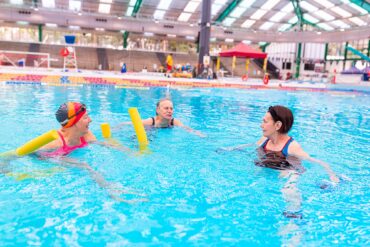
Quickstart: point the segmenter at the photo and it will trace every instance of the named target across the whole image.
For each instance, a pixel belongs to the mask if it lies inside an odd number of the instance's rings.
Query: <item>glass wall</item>
[[[0,27],[0,36],[1,40],[6,41],[21,41],[19,40],[30,42],[38,42],[38,28],[35,26],[15,27],[4,26]]]
[[[361,53],[367,56],[368,52],[368,48],[369,41],[366,39],[362,39],[364,40],[360,40],[352,41],[348,42],[348,46],[349,45],[360,52]],[[347,55],[347,59],[362,59],[357,55],[355,55],[352,51],[348,50]]]
[[[74,30],[66,28],[51,28],[43,26],[42,35],[42,42],[46,44],[54,44],[61,45],[65,44],[64,35],[75,35],[76,39],[75,44],[80,46],[108,48],[113,49],[123,49],[123,34],[120,32],[115,32],[91,30]],[[155,36],[151,37],[147,37],[140,34],[130,33],[128,40],[128,49],[132,49],[154,51],[173,52],[196,53],[196,45],[194,41],[190,41],[179,39],[170,38],[166,36],[161,37]],[[0,27],[0,40],[7,41],[14,41],[20,40],[24,42],[38,42],[38,27],[36,26],[29,25],[22,27],[9,25],[9,26]]]
[[[344,43],[329,43],[328,46],[328,51],[327,55],[326,60],[344,60],[345,56],[345,45],[347,45],[343,42]]]

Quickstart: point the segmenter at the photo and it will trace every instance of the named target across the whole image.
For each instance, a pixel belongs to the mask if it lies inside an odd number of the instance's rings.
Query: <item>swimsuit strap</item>
[[[172,118],[170,124],[170,126],[173,126],[174,124],[174,118]]]
[[[155,126],[155,118],[153,117],[151,117],[152,121],[152,126]]]
[[[68,145],[66,143],[64,137],[58,130],[58,133],[62,141],[63,145],[62,147],[64,148],[64,147]]]
[[[266,139],[261,145],[261,146],[266,152],[266,147],[269,140],[269,138],[266,138]]]
[[[80,136],[81,145],[78,146],[81,147],[82,147],[86,145],[87,143],[87,142],[83,136],[81,138]]]
[[[286,143],[281,151],[284,156],[287,157],[288,155],[288,148],[290,144],[293,140],[294,140],[291,136],[288,141]]]

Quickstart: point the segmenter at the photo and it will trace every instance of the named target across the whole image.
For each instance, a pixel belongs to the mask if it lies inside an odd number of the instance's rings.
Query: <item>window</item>
[[[283,62],[282,69],[289,70],[291,69],[291,62]]]
[[[315,65],[316,64],[309,63],[305,63],[304,66],[304,70],[310,71],[314,71]]]

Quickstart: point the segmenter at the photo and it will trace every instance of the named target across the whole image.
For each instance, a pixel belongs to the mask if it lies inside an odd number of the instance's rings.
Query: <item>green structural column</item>
[[[298,43],[298,46],[296,60],[296,69],[295,78],[298,78],[300,73],[300,69],[301,57],[302,43]]]
[[[344,53],[343,68],[344,71],[345,69],[345,65],[347,60],[348,52],[347,48],[348,46],[348,42],[345,43]]]
[[[43,29],[42,28],[42,24],[39,24],[38,27],[38,41],[41,42],[42,42],[43,38],[43,32],[42,34]]]
[[[367,56],[370,57],[370,38],[368,41],[367,54]]]
[[[326,71],[327,60],[328,50],[328,43],[326,43],[325,46],[324,61],[324,71]]]
[[[127,40],[128,41],[129,32],[125,31],[123,34],[123,48],[127,48],[128,44]]]

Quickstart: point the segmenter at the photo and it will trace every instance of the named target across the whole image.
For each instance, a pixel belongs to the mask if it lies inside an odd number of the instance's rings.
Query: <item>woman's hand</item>
[[[340,180],[339,179],[335,174],[331,174],[329,177],[331,181],[335,183],[339,183]]]

